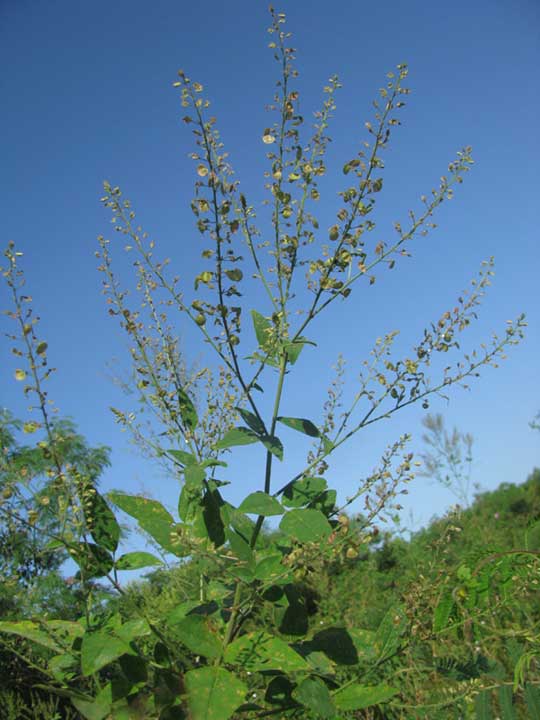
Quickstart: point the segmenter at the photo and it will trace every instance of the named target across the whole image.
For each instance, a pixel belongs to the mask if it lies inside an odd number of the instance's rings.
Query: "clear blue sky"
[[[72,416],[89,441],[113,446],[113,465],[104,478],[104,488],[146,489],[173,507],[177,491],[172,482],[138,457],[113,421],[108,406],[129,407],[129,403],[110,382],[106,365],[113,358],[126,368],[125,340],[106,312],[94,255],[97,234],[109,232],[109,219],[99,203],[103,179],[119,184],[134,203],[140,219],[156,239],[159,251],[184,273],[188,288],[199,265],[200,241],[189,209],[195,170],[187,155],[193,148],[173,82],[179,67],[204,84],[241,185],[255,204],[262,200],[265,163],[261,132],[270,123],[263,106],[271,100],[277,69],[267,46],[268,15],[266,2],[210,0],[200,6],[179,0],[94,2],[4,0],[0,1],[1,135],[0,190],[3,244],[12,238],[24,252],[24,268],[57,373],[49,389],[63,415]],[[418,341],[423,326],[453,304],[486,257],[496,256],[496,278],[468,340],[474,346],[524,310],[530,322],[526,339],[498,370],[486,369],[469,393],[455,388],[450,403],[435,401],[430,408],[475,437],[475,480],[488,490],[504,481],[521,482],[540,460],[540,436],[527,426],[540,407],[540,306],[538,299],[540,262],[538,220],[540,5],[534,0],[483,0],[447,3],[391,0],[384,3],[285,0],[277,9],[286,12],[297,50],[302,110],[306,118],[320,105],[322,84],[335,72],[343,83],[333,127],[330,165],[336,181],[327,181],[320,211],[321,227],[332,225],[336,194],[344,184],[340,166],[355,153],[364,137],[363,124],[370,116],[370,104],[388,71],[401,62],[409,63],[411,93],[386,159],[385,189],[377,231],[382,239],[391,234],[392,220],[406,218],[406,211],[434,187],[459,148],[471,144],[477,165],[438,216],[439,230],[411,246],[413,256],[372,287],[354,293],[347,305],[335,306],[311,333],[319,343],[286,389],[283,413],[318,418],[338,350],[347,357],[350,382],[377,335],[400,328],[404,349]],[[404,412],[359,437],[335,457],[332,474],[344,496],[371,470],[385,445],[409,430],[420,446],[422,409]],[[452,497],[420,477],[406,503],[420,522],[445,509]],[[22,416],[25,405],[13,376],[14,365],[6,341],[0,345],[0,402]],[[243,473],[232,480],[231,500],[240,500],[245,489],[258,481],[261,456],[242,448],[237,451]],[[299,470],[300,454],[289,445],[297,436],[283,434],[289,459],[278,472],[284,480]],[[5,288],[0,287],[1,306],[8,304]],[[197,346],[193,356],[203,359],[203,346]]]

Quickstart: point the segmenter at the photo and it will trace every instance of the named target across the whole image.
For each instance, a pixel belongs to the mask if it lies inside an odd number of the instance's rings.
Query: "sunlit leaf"
[[[363,709],[375,705],[386,702],[397,694],[398,690],[387,685],[381,684],[374,686],[370,686],[358,684],[353,684],[340,689],[333,694],[333,700],[338,709],[346,711]]]
[[[247,690],[247,686],[231,673],[219,666],[212,666],[188,671],[185,675],[185,685],[187,693],[187,700],[192,720],[228,720],[236,709],[243,703]]]
[[[304,477],[291,484],[284,492],[282,498],[283,504],[289,507],[298,508],[312,503],[323,495],[326,490],[327,486],[326,480],[321,477]]]
[[[216,658],[220,656],[222,651],[222,643],[216,634],[211,631],[207,618],[201,615],[195,614],[191,614],[180,620],[174,626],[174,630],[180,642],[195,654],[208,658]]]
[[[244,513],[261,515],[262,516],[271,516],[283,514],[284,509],[276,499],[270,495],[261,491],[252,493],[244,499],[238,509]]]
[[[317,542],[326,539],[331,533],[332,529],[327,519],[321,511],[314,509],[295,509],[286,513],[281,520],[279,527],[285,534],[301,542]]]
[[[271,453],[276,456],[279,460],[283,461],[283,446],[281,442],[278,437],[273,436],[265,435],[260,437],[260,439],[263,444],[267,449]]]
[[[116,570],[131,570],[140,569],[146,567],[162,565],[164,563],[160,559],[148,552],[137,551],[135,552],[131,552],[124,554],[117,559],[115,564]]]
[[[88,632],[83,636],[81,650],[81,665],[83,675],[89,676],[97,672],[102,668],[116,660],[123,654],[128,654],[133,652],[127,643],[108,632],[103,630],[103,631]]]
[[[216,448],[220,449],[224,449],[235,446],[252,444],[260,440],[259,436],[252,430],[242,427],[236,427],[229,430],[221,440],[217,443]]]
[[[255,334],[259,345],[264,351],[271,350],[270,339],[272,328],[272,323],[266,318],[255,310],[252,310],[251,312]]]
[[[276,419],[283,424],[297,431],[312,437],[320,437],[320,432],[312,421],[305,419],[280,416]]]
[[[170,449],[165,452],[172,456],[182,464],[186,466],[191,465],[197,464],[197,458],[191,453],[181,450]]]
[[[250,429],[259,435],[265,434],[265,427],[263,422],[253,413],[247,410],[237,407],[236,409],[240,414]]]
[[[107,497],[121,509],[137,521],[141,529],[148,533],[163,549],[176,555],[182,556],[182,550],[171,541],[171,533],[175,526],[172,516],[158,501],[141,496],[130,495],[118,492],[110,492]]]
[[[306,671],[308,666],[304,658],[289,646],[286,642],[263,631],[256,631],[244,635],[231,643],[226,649],[224,658],[227,663],[241,666],[247,671],[261,671],[275,669],[285,672]]]

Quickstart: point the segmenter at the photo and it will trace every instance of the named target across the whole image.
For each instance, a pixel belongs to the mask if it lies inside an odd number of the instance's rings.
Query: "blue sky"
[[[200,242],[189,207],[196,170],[186,154],[194,149],[173,84],[178,67],[203,84],[242,187],[256,206],[263,200],[265,153],[261,131],[272,122],[263,107],[271,100],[277,69],[267,45],[267,3],[243,0],[226,3],[211,0],[202,7],[178,0],[91,2],[4,0],[0,5],[1,109],[0,128],[3,145],[0,178],[3,244],[12,239],[24,253],[24,268],[56,374],[49,389],[63,415],[72,416],[89,441],[113,446],[113,462],[102,487],[148,491],[174,508],[177,485],[137,455],[107,409],[112,405],[129,409],[129,402],[109,380],[108,362],[127,368],[126,344],[120,330],[107,315],[94,256],[97,234],[109,232],[109,219],[99,203],[104,178],[123,188],[163,257],[169,256],[189,287],[200,268]],[[319,347],[305,351],[304,363],[286,388],[283,414],[319,418],[338,350],[347,358],[351,389],[361,361],[378,335],[398,328],[403,349],[417,342],[424,326],[451,306],[487,257],[496,256],[496,278],[468,338],[470,348],[505,327],[505,321],[525,310],[529,325],[525,340],[498,370],[486,369],[468,392],[455,388],[449,403],[435,399],[430,408],[475,437],[474,480],[487,490],[503,482],[521,482],[540,460],[540,435],[527,425],[539,409],[540,305],[538,301],[538,159],[540,8],[534,0],[483,0],[447,3],[412,2],[361,3],[287,2],[276,7],[286,13],[297,51],[302,112],[307,119],[320,104],[322,87],[334,72],[343,83],[333,124],[329,168],[319,213],[322,229],[331,225],[343,179],[340,168],[366,138],[363,126],[386,72],[402,61],[409,64],[411,93],[386,157],[385,189],[380,200],[377,231],[382,239],[439,180],[458,149],[471,144],[476,164],[452,201],[440,208],[437,231],[411,245],[413,256],[371,287],[355,291],[346,305],[335,304],[311,332]],[[344,497],[372,469],[385,446],[404,432],[413,433],[413,449],[420,450],[422,408],[412,408],[360,435],[335,457],[331,475]],[[453,498],[424,478],[417,479],[404,503],[419,523],[444,510]],[[259,486],[262,453],[240,448],[229,476],[233,501]],[[0,347],[0,403],[22,416],[26,406],[13,377],[14,363],[6,341]],[[288,459],[278,470],[277,483],[298,471],[302,450],[290,445],[300,437],[283,433]],[[266,313],[262,298],[251,293],[246,304]],[[204,360],[205,346],[193,345],[193,358]],[[5,288],[0,287],[1,306],[9,304]],[[191,341],[192,334],[179,324],[179,332]]]

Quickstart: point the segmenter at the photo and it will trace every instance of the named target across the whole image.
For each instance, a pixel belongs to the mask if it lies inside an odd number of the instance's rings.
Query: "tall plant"
[[[132,206],[118,187],[105,183],[103,201],[128,252],[135,256],[136,295],[125,290],[115,272],[112,241],[100,236],[98,254],[109,310],[128,334],[137,392],[150,417],[149,430],[135,413],[114,409],[115,415],[153,455],[170,462],[171,472],[182,477],[177,518],[154,499],[114,492],[105,500],[81,473],[73,472],[68,487],[76,523],[53,539],[68,548],[83,578],[106,577],[120,593],[119,571],[159,565],[163,558],[143,551],[118,554],[119,525],[109,503],[130,515],[166,556],[197,559],[202,568],[198,600],[181,602],[166,619],[146,612],[136,621],[104,616],[89,596],[86,617],[78,623],[2,623],[0,630],[24,636],[51,649],[48,686],[68,695],[87,718],[146,716],[222,720],[235,716],[339,717],[390,701],[399,690],[387,684],[374,684],[374,670],[398,653],[409,622],[403,608],[397,608],[384,620],[374,644],[359,662],[358,642],[343,627],[312,631],[298,584],[324,562],[353,555],[369,540],[375,519],[396,509],[402,487],[415,476],[405,435],[389,446],[378,469],[363,479],[352,496],[340,502],[324,476],[336,451],[364,428],[399,411],[477,376],[482,365],[494,365],[523,334],[524,317],[509,324],[503,334],[437,371],[433,359],[459,349],[460,336],[468,327],[493,273],[490,259],[454,307],[429,323],[406,357],[394,357],[395,332],[377,339],[361,373],[359,387],[351,400],[343,398],[343,364],[341,360],[320,420],[281,415],[283,395],[305,357],[315,319],[337,301],[347,300],[354,289],[368,292],[378,273],[395,267],[416,235],[432,230],[435,210],[450,197],[472,164],[470,147],[459,152],[440,182],[403,223],[395,222],[393,240],[372,242],[376,200],[383,187],[383,156],[407,94],[405,64],[387,75],[362,147],[342,166],[346,178],[338,212],[326,231],[317,218],[320,178],[325,175],[330,123],[340,83],[336,75],[328,81],[312,134],[305,140],[290,35],[284,28],[285,16],[271,9],[270,47],[281,71],[271,109],[274,119],[262,133],[268,161],[269,228],[259,229],[255,209],[236,180],[202,87],[180,70],[176,84],[185,113],[184,122],[194,129],[196,177],[192,208],[202,240],[202,265],[194,280],[194,297],[156,256],[155,243],[137,223]],[[264,456],[260,470],[250,469],[255,482],[237,508],[226,499],[224,476],[230,449],[249,444],[260,446]],[[17,254],[10,245],[4,275],[15,297],[15,312],[33,379],[24,391],[38,396],[42,413],[46,413],[37,367],[44,354],[32,333],[26,333]],[[280,433],[291,429],[314,440],[304,466],[295,469],[280,488],[273,481],[275,463],[284,461],[285,449]],[[201,369],[188,367],[172,322],[173,312],[193,324],[216,361]],[[266,305],[247,309],[243,296],[249,273],[259,283]],[[261,608],[271,609],[274,625],[254,631],[247,621]],[[279,534],[261,543],[261,528],[266,518],[279,518]],[[346,513],[361,501],[362,522],[351,526]],[[58,465],[57,476],[64,482],[69,474]]]

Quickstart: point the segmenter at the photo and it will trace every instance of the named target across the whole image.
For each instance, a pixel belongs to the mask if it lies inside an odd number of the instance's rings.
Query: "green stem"
[[[237,628],[237,624],[240,607],[242,591],[242,587],[241,582],[238,582],[235,589],[232,610],[227,626],[224,643],[225,649],[234,638]],[[283,351],[280,363],[279,375],[270,428],[270,436],[274,435],[284,383],[288,358],[287,353]],[[265,471],[264,492],[269,494],[271,489],[272,453],[267,450]],[[258,516],[250,542],[251,549],[255,547],[259,535],[264,521],[264,516]]]

